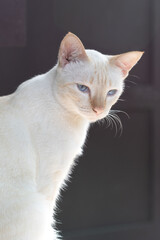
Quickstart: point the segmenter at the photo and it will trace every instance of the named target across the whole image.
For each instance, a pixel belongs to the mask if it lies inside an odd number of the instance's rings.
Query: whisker
[[[118,126],[119,124],[116,118],[115,119],[115,115],[109,114],[109,116],[113,123],[115,127],[116,131],[115,137],[117,135],[118,131]]]
[[[137,85],[137,83],[133,81],[129,80],[125,81],[133,84],[136,85]]]
[[[123,131],[123,127],[120,117],[116,114],[118,113],[122,113],[129,118],[129,116],[126,112],[119,110],[110,110],[109,114],[106,116],[105,121],[107,123],[107,127],[111,126],[112,130],[114,126],[115,128],[115,137],[118,133],[119,132],[121,137]]]
[[[135,82],[127,78],[125,81],[131,83],[135,85],[137,85],[137,82]],[[135,75],[130,75],[127,77],[133,77],[139,80],[141,78],[139,76]]]
[[[131,119],[130,118],[129,114],[124,111],[120,110],[110,110],[111,115],[112,114],[117,113],[122,113],[129,118],[127,119]]]
[[[125,101],[125,99],[120,99],[119,97],[118,101]]]
[[[107,128],[108,127],[112,124],[111,123],[110,119],[106,117],[105,119],[104,117],[104,122],[108,123],[107,124]]]
[[[120,135],[121,135],[123,131],[123,126],[121,121],[118,115],[116,114],[113,115],[117,122],[118,125],[119,123]]]
[[[108,113],[107,117],[108,123],[109,121],[109,127],[111,124],[111,129],[113,129],[113,123],[112,119]]]
[[[129,74],[129,76],[134,77],[138,79],[140,79],[140,77],[136,75]]]

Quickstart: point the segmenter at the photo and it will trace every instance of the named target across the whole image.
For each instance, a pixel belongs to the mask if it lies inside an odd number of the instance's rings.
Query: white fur
[[[77,62],[71,63],[62,68],[57,65],[50,71],[25,82],[19,86],[15,93],[5,97],[0,97],[0,240],[57,240],[55,231],[51,228],[53,211],[57,197],[62,186],[67,178],[76,157],[81,154],[91,116],[94,121],[99,119],[88,104],[88,96],[76,89],[76,82],[81,83],[85,81],[89,85],[89,80],[92,76],[96,78],[94,71],[95,65],[99,65],[106,70],[102,80],[107,79],[107,76],[114,76],[113,87],[120,89],[116,99],[108,103],[105,114],[100,117],[104,117],[122,92],[123,88],[123,79],[120,72],[117,68],[110,70],[107,56],[101,54],[95,51],[88,50],[87,52],[90,62]],[[76,103],[70,100],[70,96],[68,91],[76,92],[78,99]],[[94,94],[101,88],[101,84],[90,86]],[[62,85],[70,82],[74,85],[69,89],[61,89]],[[106,83],[106,88],[101,90],[105,98],[108,88]],[[83,112],[83,108],[88,111],[87,113]],[[78,104],[83,103],[83,107]]]
[[[54,73],[51,72],[34,78],[22,84],[15,93],[0,101],[0,185],[0,239],[3,240],[27,240],[56,239],[48,236],[48,229],[51,228],[53,207],[61,185],[66,177],[76,155],[81,153],[81,148],[84,142],[88,125],[87,121],[81,121],[78,126],[73,127],[71,122],[66,118],[62,108],[56,102],[53,95],[52,88]]]

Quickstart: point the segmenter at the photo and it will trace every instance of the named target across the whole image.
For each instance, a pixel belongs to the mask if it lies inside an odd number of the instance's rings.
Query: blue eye
[[[117,90],[115,89],[111,89],[113,90],[109,90],[107,94],[107,96],[114,96],[117,92]]]
[[[77,84],[78,89],[82,92],[87,93],[85,92],[89,92],[89,88],[87,86],[83,85]]]

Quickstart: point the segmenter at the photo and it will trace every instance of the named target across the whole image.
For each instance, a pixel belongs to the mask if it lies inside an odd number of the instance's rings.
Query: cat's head
[[[124,85],[124,80],[127,76],[132,67],[138,62],[144,52],[135,51],[113,56],[104,55],[97,51],[93,50],[85,50],[84,46],[78,37],[71,33],[68,33],[64,38],[61,43],[59,51],[57,69],[57,96],[60,103],[64,108],[78,116],[82,117],[86,119],[90,122],[94,122],[105,117],[109,112],[113,104],[115,104],[123,91]]]

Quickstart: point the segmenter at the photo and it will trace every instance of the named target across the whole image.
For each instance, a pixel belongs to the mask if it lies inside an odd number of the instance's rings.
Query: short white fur
[[[51,228],[53,212],[59,192],[68,177],[74,163],[74,159],[82,153],[82,148],[86,137],[90,122],[94,122],[105,117],[108,113],[112,105],[117,101],[123,90],[124,80],[130,70],[142,56],[142,52],[129,52],[130,59],[123,57],[122,66],[119,64],[121,61],[121,55],[111,56],[104,55],[94,50],[85,50],[80,40],[74,34],[70,33],[66,35],[61,44],[59,52],[58,62],[55,67],[45,74],[37,76],[21,84],[13,94],[0,98],[0,240],[54,240],[58,239],[57,233]],[[76,83],[87,85],[90,90],[89,94],[80,92],[77,87]],[[107,91],[117,88],[118,92],[113,98],[107,98]],[[127,65],[127,61],[132,62],[132,66]]]

